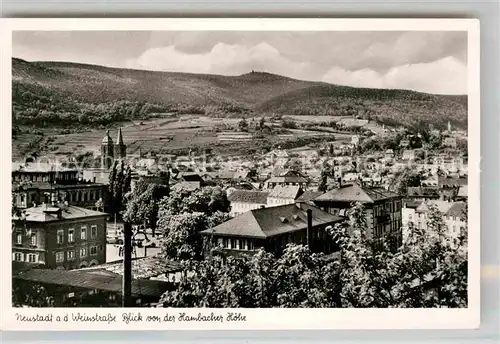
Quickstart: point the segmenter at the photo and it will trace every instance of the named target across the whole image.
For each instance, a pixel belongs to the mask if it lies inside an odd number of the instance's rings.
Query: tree
[[[123,215],[124,220],[136,224],[142,224],[147,225],[151,228],[153,238],[156,234],[156,231],[160,201],[164,197],[168,196],[169,191],[168,180],[168,175],[163,183],[159,184],[155,182],[150,182],[144,179],[140,179],[136,184],[134,190],[126,195],[127,201],[126,209]]]
[[[12,288],[12,305],[15,307],[21,307],[25,306],[38,308],[41,307],[54,307],[54,300],[48,293],[45,287],[39,284],[35,283],[18,283],[14,282]]]
[[[230,202],[228,201],[226,192],[219,187],[206,187],[193,191],[182,190],[172,192],[169,196],[162,199],[159,206],[158,215],[157,228],[164,233],[165,239],[163,252],[168,257],[172,259],[178,260],[201,259],[204,250],[202,236],[198,233],[207,229],[212,228],[229,219]]]
[[[125,196],[130,189],[131,183],[131,171],[130,167],[125,165],[124,161],[115,161],[111,170],[109,181],[109,213],[115,215],[119,215],[122,210],[124,210],[125,202]]]
[[[259,130],[263,130],[265,126],[265,121],[264,117],[261,117],[260,121],[259,122]]]
[[[339,280],[342,285],[340,295],[342,307],[464,307],[467,303],[467,249],[463,242],[452,239],[441,214],[434,205],[429,207],[427,229],[411,229],[407,242],[393,253],[389,248],[391,233],[380,238],[375,242],[366,235],[366,223],[362,205],[357,204],[348,212],[349,222],[335,228],[335,235],[340,245]]]
[[[329,307],[330,303],[325,292],[325,287],[321,272],[323,264],[321,255],[313,254],[308,250],[306,246],[300,245],[288,244],[282,256],[277,260],[275,268],[274,278],[276,282],[276,303],[278,307],[285,307],[289,308],[304,307],[310,308],[315,307]]]
[[[327,191],[328,183],[328,176],[329,178],[332,174],[331,168],[327,166],[323,166],[320,177],[320,182],[318,186],[318,191],[325,192]]]
[[[421,182],[424,178],[423,172],[419,171],[415,171],[409,168],[405,168],[404,170],[396,174],[395,175],[389,188],[401,196],[408,196],[408,187],[419,187],[421,184]]]
[[[248,124],[247,122],[244,118],[242,119],[238,122],[238,126],[239,130],[243,132],[247,132],[248,130]]]

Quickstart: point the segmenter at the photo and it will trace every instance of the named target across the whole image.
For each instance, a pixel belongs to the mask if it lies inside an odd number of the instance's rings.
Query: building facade
[[[96,265],[104,263],[106,259],[106,222],[107,214],[74,206],[49,204],[43,204],[25,209],[24,218],[13,217],[12,244],[12,257],[14,261],[21,262],[39,264],[49,269],[63,269],[67,270]]]
[[[211,229],[201,232],[205,240],[210,244],[205,247],[212,248],[218,246],[227,253],[233,255],[252,254],[261,248],[277,256],[281,255],[287,244],[292,243],[296,244],[307,245],[312,252],[320,252],[328,254],[338,250],[329,232],[329,228],[343,221],[342,217],[334,216],[315,207],[304,203],[297,203],[273,207],[256,209],[248,211]]]
[[[394,247],[398,247],[402,245],[402,198],[396,194],[381,188],[364,187],[357,184],[349,184],[333,189],[313,199],[312,202],[321,209],[331,214],[341,216],[346,216],[348,210],[352,207],[353,203],[358,202],[364,205],[364,211],[367,227],[367,237],[371,238],[374,242],[383,237],[389,237],[393,243]]]
[[[251,210],[262,208],[267,206],[267,201],[269,193],[262,191],[239,190],[235,190],[228,194],[228,199],[231,205],[230,215],[234,217],[244,213]]]
[[[95,209],[95,203],[101,198],[106,203],[108,187],[104,184],[81,180],[78,176],[78,170],[59,166],[54,164],[33,162],[35,163],[20,165],[13,164],[12,175],[12,187],[14,203],[19,208],[28,208],[40,203],[50,203],[54,198],[61,203],[66,201],[73,205],[91,209]]]

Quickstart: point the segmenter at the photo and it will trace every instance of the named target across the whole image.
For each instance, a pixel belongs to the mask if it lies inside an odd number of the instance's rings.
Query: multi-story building
[[[356,184],[349,184],[333,189],[313,199],[315,205],[333,215],[345,216],[348,209],[351,208],[353,203],[358,202],[362,203],[365,208],[365,216],[367,224],[367,236],[375,241],[379,238],[383,237],[390,237],[396,247],[402,245],[402,200],[399,195],[386,190],[382,188],[367,187]]]
[[[237,190],[228,193],[228,199],[230,202],[231,207],[230,216],[237,216],[250,210],[262,208],[267,206],[267,201],[269,193],[264,191]]]
[[[327,229],[344,220],[340,217],[332,215],[306,203],[298,203],[266,208],[253,209],[215,227],[201,232],[205,239],[209,243],[208,247],[218,246],[228,253],[236,255],[245,254],[254,254],[260,247],[277,256],[281,255],[287,244],[291,243],[307,245],[312,252],[322,252],[328,254],[339,250]]]
[[[61,202],[67,201],[76,206],[94,209],[97,201],[101,199],[105,202],[107,195],[107,185],[81,180],[78,176],[78,170],[50,163],[44,163],[36,162],[25,164],[12,164],[12,188],[15,205],[19,208],[27,208],[43,202],[50,203],[54,197]]]
[[[25,209],[23,215],[13,215],[12,248],[13,261],[40,264],[49,269],[72,269],[101,264],[106,261],[106,222],[107,214],[70,205],[53,203],[49,204],[42,204]]]
[[[300,173],[295,171],[289,171],[281,175],[272,177],[264,182],[267,189],[271,189],[277,186],[286,186],[290,185],[299,186],[304,189],[307,187],[308,182],[307,178]]]
[[[300,186],[296,185],[291,185],[287,186],[277,186],[272,189],[269,193],[267,200],[267,206],[271,207],[280,205],[289,204],[293,204],[297,199],[303,192]]]

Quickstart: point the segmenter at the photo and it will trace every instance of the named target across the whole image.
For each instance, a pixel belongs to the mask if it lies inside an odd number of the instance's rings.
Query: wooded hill
[[[210,116],[223,116],[270,115],[274,113],[285,115],[325,115],[354,116],[377,119],[390,125],[401,125],[410,126],[416,123],[432,124],[436,127],[444,127],[449,120],[456,127],[467,128],[467,96],[435,95],[405,90],[373,89],[341,86],[318,82],[304,81],[262,72],[252,72],[238,76],[232,76],[163,72],[114,68],[92,65],[63,62],[28,62],[14,57],[12,61],[13,111],[13,124],[27,124],[44,127],[50,125],[68,126],[86,124],[106,125],[113,122],[134,119],[145,119],[158,113],[185,113],[206,114]]]

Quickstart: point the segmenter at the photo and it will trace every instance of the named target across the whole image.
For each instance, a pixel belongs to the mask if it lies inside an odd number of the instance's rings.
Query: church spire
[[[124,143],[122,132],[121,128],[119,128],[117,137],[117,141],[114,146],[114,155],[115,159],[124,159],[126,156],[126,146]]]
[[[123,140],[121,127],[120,126],[118,133],[117,141],[116,144],[118,145],[122,145],[124,144]]]

